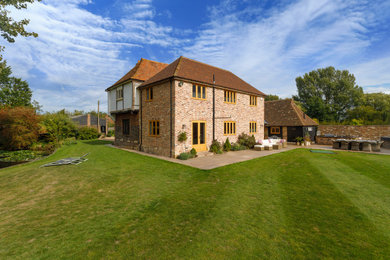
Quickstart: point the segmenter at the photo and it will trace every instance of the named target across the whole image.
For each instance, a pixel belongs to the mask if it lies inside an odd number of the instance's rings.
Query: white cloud
[[[330,65],[343,68],[351,66],[350,59],[362,53],[371,44],[371,40],[366,36],[367,28],[371,25],[372,21],[369,11],[364,9],[363,2],[330,0],[303,0],[266,12],[260,8],[247,8],[238,12],[235,8],[234,1],[229,0],[216,7],[211,9],[210,21],[199,33],[193,44],[185,48],[185,55],[218,66],[229,69],[265,93],[276,94],[286,97],[296,93],[295,78],[311,70]],[[255,17],[250,19],[246,17]]]
[[[29,5],[28,10],[11,10],[13,17],[18,20],[25,18],[31,19],[27,29],[39,33],[39,38],[28,38],[18,37],[15,44],[6,44],[5,57],[13,69],[15,75],[28,80],[33,79],[37,70],[43,74],[46,87],[34,86],[35,98],[44,105],[44,109],[65,107],[71,109],[73,105],[86,104],[78,97],[83,96],[88,104],[97,96],[88,95],[89,91],[99,92],[99,99],[106,100],[104,89],[122,77],[139,58],[131,53],[125,57],[121,56],[121,51],[126,49],[127,53],[146,44],[154,44],[163,46],[174,45],[177,41],[170,35],[172,28],[159,25],[150,20],[155,14],[150,1],[137,0],[133,2],[132,18],[117,21],[89,12],[81,6],[92,2],[88,0],[55,0],[39,2]],[[58,90],[46,88],[49,84],[65,86],[62,95],[64,99],[46,99],[47,95],[52,92],[54,96],[60,97]],[[74,104],[75,95],[78,102]],[[76,93],[72,88],[78,88]]]

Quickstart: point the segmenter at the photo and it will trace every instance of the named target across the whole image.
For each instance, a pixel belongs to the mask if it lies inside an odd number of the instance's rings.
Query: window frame
[[[146,101],[149,102],[153,101],[153,87],[150,87],[146,88]]]
[[[116,88],[116,101],[117,101],[123,100],[123,86]],[[117,94],[119,93],[120,95]]]
[[[130,120],[128,119],[122,119],[122,135],[130,135]],[[127,121],[126,123],[125,125],[125,121]],[[127,127],[124,126],[128,125],[127,126]]]
[[[257,96],[251,95],[250,96],[250,106],[255,107],[257,106]]]
[[[224,103],[231,104],[236,104],[237,96],[237,92],[228,90],[224,90]]]
[[[270,127],[270,134],[280,134],[280,127]],[[273,131],[276,130],[278,131]]]
[[[231,136],[236,135],[236,121],[224,121],[224,136]]]
[[[257,133],[257,122],[255,121],[250,121],[249,124],[249,132],[250,134],[254,134]]]
[[[193,84],[192,86],[192,90],[191,95],[192,99],[201,100],[206,100],[207,98],[207,93],[206,86],[204,86]],[[199,87],[200,89],[200,98],[199,95]],[[195,87],[195,91],[194,93],[194,89]],[[194,98],[194,94],[195,92],[195,96]]]
[[[148,129],[148,136],[153,137],[159,137],[161,132],[160,130],[161,130],[160,126],[160,121],[158,120],[149,120]]]

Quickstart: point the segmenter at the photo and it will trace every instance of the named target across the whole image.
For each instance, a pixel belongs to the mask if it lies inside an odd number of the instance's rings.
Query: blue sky
[[[296,93],[295,78],[317,68],[333,66],[339,69],[347,69],[356,76],[357,82],[367,92],[390,92],[390,1],[328,0],[303,0],[297,1],[279,0],[260,1],[248,0],[170,1],[156,0],[115,0],[111,1],[95,0],[44,0],[21,11],[11,10],[13,16],[19,19],[26,17],[31,20],[28,29],[39,34],[38,38],[18,38],[15,44],[2,43],[6,48],[4,56],[13,69],[14,75],[28,81],[36,99],[47,112],[64,108],[71,110],[96,110],[97,99],[101,101],[102,109],[106,110],[106,94],[104,90],[125,74],[141,57],[158,61],[169,63],[181,55],[214,65],[231,71],[265,93],[288,97]]]

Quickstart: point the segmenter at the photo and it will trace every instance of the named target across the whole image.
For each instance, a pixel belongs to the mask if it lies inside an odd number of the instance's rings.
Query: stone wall
[[[167,82],[160,85],[153,86],[153,101],[146,101],[146,91],[147,90],[143,89],[141,94],[142,110],[141,116],[142,126],[141,132],[142,138],[142,143],[141,150],[145,152],[169,157],[171,152],[170,147],[170,82]],[[149,136],[149,120],[158,120],[160,124],[160,136]]]
[[[341,125],[320,125],[317,129],[317,133],[316,142],[319,144],[332,144],[332,141],[339,138],[343,138],[350,139],[359,138],[373,140],[379,140],[385,136],[390,136],[390,125],[367,125],[363,126]]]
[[[135,115],[133,112],[133,114],[129,112],[130,113],[116,114],[115,127],[115,140],[114,144],[119,146],[123,146],[128,147],[132,149],[139,149],[139,116],[138,111]],[[123,132],[122,119],[129,119],[130,124],[130,128],[129,135],[124,135]]]

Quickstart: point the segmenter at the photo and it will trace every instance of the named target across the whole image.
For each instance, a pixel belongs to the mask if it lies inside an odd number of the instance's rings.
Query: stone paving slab
[[[299,148],[314,149],[321,149],[339,151],[345,151],[347,150],[334,149],[330,146],[320,145],[312,145],[307,147],[303,146],[290,145],[286,148],[283,148],[279,150],[263,151],[247,150],[228,152],[222,154],[218,154],[210,156],[206,156],[194,158],[187,160],[182,160],[161,156],[151,154],[135,150],[132,150],[127,148],[114,146],[108,143],[107,146],[147,156],[164,160],[200,169],[204,170],[208,170],[232,164],[249,160],[266,156]],[[376,154],[386,154],[390,155],[390,149],[381,149],[384,151]],[[360,152],[358,151],[348,151],[351,152]]]

